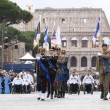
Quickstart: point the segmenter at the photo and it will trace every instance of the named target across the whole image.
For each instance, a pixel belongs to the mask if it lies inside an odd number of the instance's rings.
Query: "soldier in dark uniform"
[[[47,83],[47,76],[49,79],[48,72],[48,59],[46,55],[45,57],[45,49],[43,48],[41,49],[40,50],[40,54],[37,58],[37,94],[38,96],[37,97],[39,101],[41,98],[41,101],[44,101],[45,99],[46,85]]]
[[[56,74],[56,68],[57,70],[56,66],[57,60],[57,56],[55,56],[54,51],[54,49],[50,49],[49,52],[49,56],[48,54],[49,59],[48,63],[49,65],[49,69],[48,67],[49,73],[49,74],[51,82],[48,81],[48,88],[47,99],[51,93],[51,99],[53,99],[54,87],[55,78]]]
[[[57,66],[57,70],[55,80],[55,93],[54,97],[58,97],[58,90],[59,92],[58,83],[58,64],[56,64]],[[56,51],[57,61],[61,55],[61,48],[56,48]],[[60,96],[59,95],[59,97],[60,97]]]
[[[61,90],[62,95],[61,95],[64,99],[65,95],[65,92],[67,88],[67,82],[69,78],[69,70],[67,66],[68,62],[68,57],[66,56],[66,52],[67,51],[63,50],[61,52],[62,56],[62,58],[64,61],[62,64],[62,72],[63,70],[62,75],[63,75],[62,82],[62,92]]]

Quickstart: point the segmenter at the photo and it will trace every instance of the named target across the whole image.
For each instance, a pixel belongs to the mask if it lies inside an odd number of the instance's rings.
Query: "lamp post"
[[[17,35],[15,35],[12,40],[13,44],[12,42],[12,69],[13,71],[13,55],[14,51],[13,50],[14,50],[13,46],[16,46],[17,43]],[[17,49],[16,47],[14,48]]]
[[[18,43],[17,40],[17,35],[14,35],[13,37],[9,35],[7,35],[8,38],[10,42],[10,46],[9,44],[8,47],[12,47],[11,57],[12,67],[11,65],[11,70],[13,70],[13,62],[14,62],[13,58],[14,48],[17,49],[18,48],[17,43]],[[14,46],[16,47],[13,47]]]
[[[3,56],[4,44],[4,38],[7,34],[7,28],[6,26],[3,30],[2,28],[2,34],[1,45],[0,49],[1,47],[1,66],[3,69]]]
[[[12,47],[11,55],[11,59],[12,65],[11,70],[13,70],[13,54],[14,50],[13,52],[14,48],[13,47],[14,45],[16,50],[18,48],[17,43],[18,43],[17,40],[17,35],[14,35],[13,37],[9,35],[8,35],[4,37],[4,31],[2,31],[2,49],[1,54],[2,58],[1,56],[2,60],[2,69],[3,67],[3,60],[4,62],[3,58],[4,60],[3,55],[3,50],[8,48],[11,47]],[[9,43],[10,41],[10,45]]]

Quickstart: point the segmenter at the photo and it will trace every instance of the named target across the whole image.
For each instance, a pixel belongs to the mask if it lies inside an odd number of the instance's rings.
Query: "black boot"
[[[61,92],[59,90],[57,97],[57,98],[61,98]]]
[[[100,98],[103,99],[104,97],[104,95],[102,91]]]
[[[62,97],[63,98],[65,98],[65,92],[63,92]]]
[[[50,95],[50,94],[48,92],[47,97],[48,99]]]
[[[108,94],[104,94],[104,96],[103,100],[108,100],[107,95]]]
[[[54,98],[58,97],[57,96],[57,91],[55,91]]]
[[[53,95],[51,93],[51,99],[53,99]]]

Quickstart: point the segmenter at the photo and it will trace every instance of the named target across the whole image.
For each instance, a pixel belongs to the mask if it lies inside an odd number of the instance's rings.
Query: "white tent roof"
[[[26,61],[25,64],[32,64],[32,61]]]
[[[20,60],[26,60],[24,61],[28,60],[26,61],[35,60],[35,58],[28,53],[26,54],[22,57],[21,56]]]

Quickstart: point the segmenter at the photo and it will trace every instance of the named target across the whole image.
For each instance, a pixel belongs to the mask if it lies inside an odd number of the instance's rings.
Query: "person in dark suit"
[[[57,67],[56,66],[57,60],[57,56],[55,56],[54,51],[54,49],[50,49],[49,52],[49,56],[48,54],[49,59],[49,63],[48,61],[49,66],[48,71],[49,69],[50,82],[48,80],[48,88],[47,99],[50,95],[51,93],[51,99],[53,99],[54,88],[55,82],[56,71]]]
[[[45,50],[46,49],[42,48],[40,50],[40,55],[36,58],[37,60],[37,99],[43,101],[45,100],[45,94],[46,90],[47,80],[49,78],[48,71],[48,58],[45,54]]]

